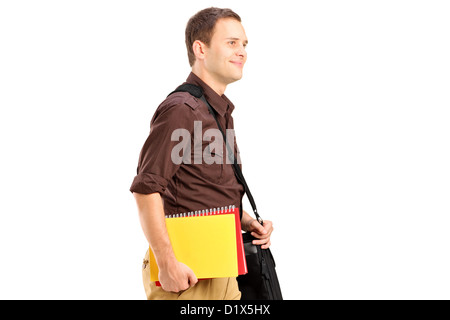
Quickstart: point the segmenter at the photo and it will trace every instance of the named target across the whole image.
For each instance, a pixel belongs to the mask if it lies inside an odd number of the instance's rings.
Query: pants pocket
[[[150,285],[150,269],[149,258],[149,254],[148,249],[143,260],[142,267],[142,276],[144,288],[147,298],[148,299],[149,299],[151,290]]]

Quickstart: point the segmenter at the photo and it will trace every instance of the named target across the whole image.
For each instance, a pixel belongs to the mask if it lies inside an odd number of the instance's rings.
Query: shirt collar
[[[219,96],[215,91],[196,75],[192,71],[188,77],[186,81],[187,83],[194,84],[198,86],[202,87],[205,97],[218,114],[224,117],[227,111],[231,114],[234,109],[234,105],[232,103],[225,95]]]

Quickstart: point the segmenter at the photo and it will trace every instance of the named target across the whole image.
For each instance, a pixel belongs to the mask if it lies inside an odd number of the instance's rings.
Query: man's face
[[[208,72],[217,80],[225,84],[229,84],[242,78],[243,70],[244,65],[247,59],[247,54],[245,50],[248,41],[242,24],[237,20],[230,18],[226,18],[217,20],[216,24],[209,48],[206,49],[206,53],[205,66]]]

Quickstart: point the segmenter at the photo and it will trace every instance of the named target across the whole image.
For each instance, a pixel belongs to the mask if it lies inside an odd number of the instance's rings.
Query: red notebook
[[[234,206],[225,207],[210,209],[193,211],[188,213],[181,213],[173,215],[166,216],[166,218],[179,218],[195,216],[202,216],[224,214],[234,214],[235,218],[236,238],[237,253],[238,275],[242,275],[248,273],[243,242],[241,227],[239,208],[237,208]],[[159,280],[154,283],[158,286],[160,286]],[[203,278],[198,280],[204,280]]]

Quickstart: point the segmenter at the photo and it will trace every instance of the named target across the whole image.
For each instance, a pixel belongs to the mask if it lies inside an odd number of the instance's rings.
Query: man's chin
[[[232,79],[231,79],[232,81],[230,83],[237,81],[241,79],[242,79],[243,74],[241,73],[239,74],[237,74],[233,75]]]
[[[222,81],[227,84],[230,84],[237,81],[241,79],[243,75],[242,73],[232,73],[234,74],[229,74],[225,77],[226,76],[222,76]]]

